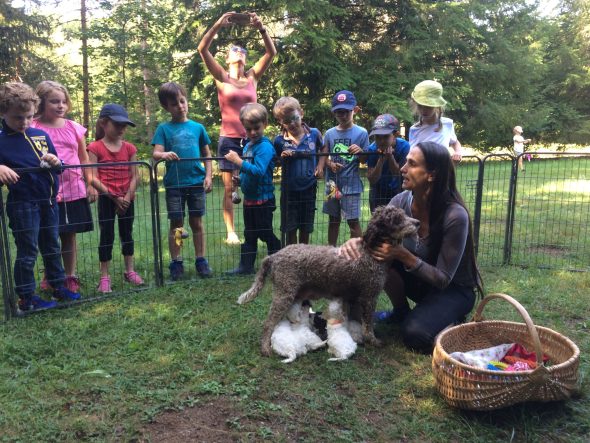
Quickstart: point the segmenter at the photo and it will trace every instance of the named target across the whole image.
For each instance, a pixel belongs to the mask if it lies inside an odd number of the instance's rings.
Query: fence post
[[[0,239],[1,243],[0,252],[0,269],[3,286],[4,312],[4,316],[5,320],[9,320],[16,312],[14,285],[12,279],[12,271],[10,255],[9,238],[8,231],[6,225],[5,208],[2,195],[0,192]]]
[[[518,168],[517,163],[518,159],[512,158],[511,176],[510,177],[509,194],[507,211],[504,250],[503,265],[506,265],[510,263],[511,257],[513,237],[514,218],[515,210],[517,177]]]
[[[473,237],[475,253],[477,258],[479,246],[479,238],[481,218],[481,211],[483,195],[484,163],[481,158],[477,157],[478,165],[478,174],[476,190],[476,195],[474,212],[473,217]]]

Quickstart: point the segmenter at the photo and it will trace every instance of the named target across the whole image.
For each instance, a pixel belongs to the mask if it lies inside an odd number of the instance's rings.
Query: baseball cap
[[[137,126],[130,120],[127,112],[123,106],[116,104],[110,103],[104,105],[100,111],[99,118],[107,117],[115,122],[120,123],[125,123],[133,127]]]
[[[425,80],[416,85],[411,95],[411,96],[417,104],[430,107],[442,107],[448,102],[442,97],[443,89],[442,85],[438,82],[433,80]]]
[[[357,103],[356,99],[354,95],[351,91],[343,90],[338,92],[333,96],[332,101],[332,112],[333,112],[339,109],[352,110],[356,107]]]
[[[382,114],[375,119],[369,136],[378,135],[387,135],[391,134],[395,132],[399,129],[399,121],[391,114]]]

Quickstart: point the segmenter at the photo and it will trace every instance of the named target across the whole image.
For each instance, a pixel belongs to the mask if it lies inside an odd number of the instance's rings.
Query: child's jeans
[[[274,197],[261,204],[249,206],[245,204],[243,207],[244,221],[244,231],[245,243],[249,252],[255,254],[257,250],[257,240],[260,239],[267,244],[268,252],[269,255],[281,249],[281,242],[276,236],[273,231],[273,213],[276,208],[275,198]]]
[[[59,216],[58,206],[55,200],[27,201],[12,202],[9,197],[6,207],[7,215],[9,219],[9,226],[12,231],[16,244],[17,254],[14,266],[14,279],[16,293],[22,298],[33,294],[36,288],[34,270],[38,252],[40,249],[43,259],[47,280],[54,289],[63,286],[65,275],[61,260],[61,249],[58,232]]]

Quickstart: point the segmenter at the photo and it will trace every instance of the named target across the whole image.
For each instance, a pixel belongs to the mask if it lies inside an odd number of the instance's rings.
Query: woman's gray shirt
[[[443,219],[442,242],[435,266],[426,262],[431,253],[431,246],[430,235],[423,238],[405,238],[402,245],[420,259],[417,266],[407,271],[437,288],[443,289],[452,283],[462,286],[475,287],[476,281],[468,255],[465,250],[469,228],[469,218],[466,209],[458,203],[451,203],[446,212]],[[409,217],[413,217],[411,209],[413,198],[411,191],[404,191],[393,198],[389,204],[403,209]]]

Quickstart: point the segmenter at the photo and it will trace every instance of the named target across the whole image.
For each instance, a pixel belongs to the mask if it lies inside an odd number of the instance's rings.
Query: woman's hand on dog
[[[400,261],[406,268],[411,269],[415,267],[418,263],[419,259],[402,245],[392,245],[388,243],[382,243],[371,250],[371,254],[377,261],[386,262],[391,262],[395,260]],[[361,257],[362,239],[357,237],[348,240],[340,247],[339,254],[341,256],[348,260],[355,260]]]
[[[348,260],[354,260],[360,258],[361,254],[362,240],[359,236],[355,238],[352,238],[348,240],[340,247],[339,251],[339,255],[343,257]]]
[[[392,245],[388,243],[382,243],[371,250],[371,254],[375,260],[385,262],[391,262],[395,260],[401,262],[406,269],[413,269],[419,264],[419,259],[401,244],[397,245]]]

